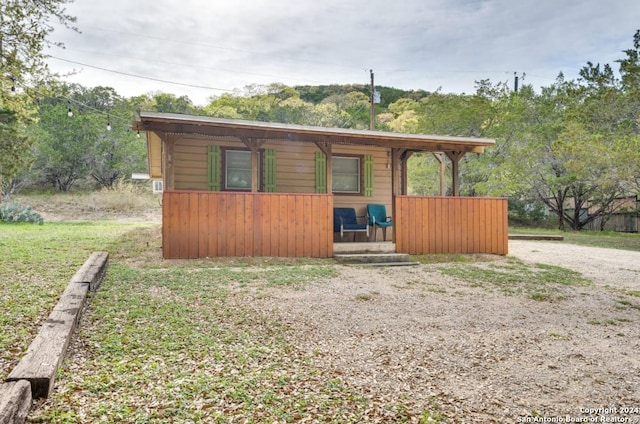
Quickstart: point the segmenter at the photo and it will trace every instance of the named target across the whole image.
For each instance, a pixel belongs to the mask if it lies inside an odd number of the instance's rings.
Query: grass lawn
[[[315,368],[310,357],[305,356],[288,341],[288,326],[256,312],[248,299],[261,296],[269,289],[277,286],[303,290],[307,284],[319,284],[337,274],[333,260],[238,258],[184,261],[165,261],[160,258],[159,224],[96,221],[48,223],[42,225],[0,224],[0,377],[4,379],[29,344],[73,274],[94,250],[107,250],[110,254],[109,269],[99,292],[91,300],[51,398],[37,403],[29,418],[31,422],[64,423],[104,422],[158,423],[171,422],[296,422],[309,417],[315,422],[407,422],[444,422],[436,410],[414,411],[410,418],[402,398],[385,401],[347,386],[337,371]],[[524,296],[544,302],[562,298],[562,286],[585,283],[576,274],[562,268],[539,265],[531,266],[512,259],[499,265],[475,255],[424,255],[420,262],[453,264],[441,273],[513,296]],[[640,251],[640,236],[615,233],[563,233],[567,242]],[[515,232],[530,233],[529,229],[511,229]]]
[[[136,228],[149,227],[145,224],[133,224],[109,222],[78,222],[76,223],[46,223],[42,225],[0,223],[0,379],[4,379],[19,357],[26,349],[37,332],[41,323],[48,315],[71,278],[92,252],[99,250],[108,250],[116,244],[126,243],[126,234]]]

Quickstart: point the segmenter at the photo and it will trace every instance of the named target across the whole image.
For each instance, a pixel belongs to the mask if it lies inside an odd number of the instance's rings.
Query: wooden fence
[[[224,256],[322,257],[331,257],[333,253],[333,236],[332,219],[333,199],[330,194],[296,194],[181,191],[165,191],[163,195],[163,258],[198,258]]]
[[[396,196],[395,201],[394,231],[396,232],[396,250],[403,253],[416,254],[445,253],[488,253],[504,255],[508,253],[508,229],[507,198],[501,198]]]

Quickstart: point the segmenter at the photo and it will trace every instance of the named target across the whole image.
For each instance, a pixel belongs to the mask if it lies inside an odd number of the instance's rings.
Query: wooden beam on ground
[[[72,283],[85,283],[89,285],[90,291],[95,291],[101,282],[106,270],[106,266],[108,258],[108,252],[95,252],[87,259],[83,265],[70,280]]]
[[[64,359],[74,331],[79,321],[91,284],[96,289],[99,285],[99,280],[104,274],[104,270],[108,256],[105,252],[97,252],[88,259],[69,283],[53,310],[30,345],[25,355],[7,377],[7,382],[24,380],[29,381],[31,388],[31,397],[36,398],[44,398],[48,397],[53,388],[58,368]]]
[[[32,403],[31,386],[27,380],[20,380],[19,381],[9,382],[0,385],[0,424],[21,424],[25,422],[31,407]]]

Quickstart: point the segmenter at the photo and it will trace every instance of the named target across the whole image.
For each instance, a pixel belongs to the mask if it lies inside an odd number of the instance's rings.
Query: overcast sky
[[[640,0],[217,0],[77,0],[68,6],[67,12],[76,17],[80,33],[58,28],[50,38],[65,43],[66,49],[49,49],[49,65],[56,72],[79,71],[66,79],[87,86],[112,86],[120,95],[129,96],[159,91],[188,96],[195,104],[204,105],[208,98],[252,84],[282,83],[292,85],[370,83],[369,69],[374,71],[376,85],[457,93],[474,93],[475,80],[513,81],[514,73],[526,74],[525,81],[537,88],[551,84],[561,71],[569,79],[577,78],[579,69],[588,61],[611,64],[617,71],[615,60],[623,57],[622,50],[632,48],[632,36],[640,26]]]

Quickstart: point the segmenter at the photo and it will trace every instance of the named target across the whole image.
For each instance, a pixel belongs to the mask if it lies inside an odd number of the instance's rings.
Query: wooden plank
[[[302,196],[293,196],[295,200],[295,211],[296,233],[294,236],[296,242],[295,245],[295,251],[294,256],[299,257],[304,256],[304,224],[305,218],[304,201]]]
[[[411,254],[416,254],[416,236],[417,220],[415,214],[415,207],[419,200],[418,198],[417,198],[408,203],[406,208],[408,228],[410,229],[408,236],[408,252]]]
[[[260,231],[262,235],[262,246],[260,252],[257,253],[258,256],[271,256],[271,221],[275,214],[272,210],[271,195],[266,195],[260,196],[262,204],[262,215],[258,219]]]
[[[479,253],[486,253],[487,251],[487,216],[487,203],[484,198],[479,204],[479,224],[478,228],[479,232],[478,236],[479,240]]]
[[[205,193],[198,193],[198,203],[197,216],[199,232],[197,238],[198,239],[197,258],[203,258],[208,256],[209,228],[209,208],[208,195]]]
[[[218,209],[219,197],[214,193],[206,193],[205,195],[207,199],[209,215],[208,232],[208,250],[207,257],[215,257],[219,256],[218,251],[218,235],[219,231],[218,228],[220,224]]]
[[[310,236],[311,249],[310,256],[313,257],[319,257],[320,253],[320,248],[321,224],[319,215],[320,209],[320,196],[309,196],[310,206]]]
[[[319,230],[319,242],[320,244],[318,254],[319,257],[327,257],[332,256],[333,246],[333,204],[332,202],[333,196],[329,195],[315,195],[319,200],[319,204],[320,206],[318,214]]]
[[[407,225],[405,221],[405,215],[403,212],[403,208],[404,196],[395,196],[393,203],[393,215],[395,219],[395,225],[397,228],[394,234],[396,247],[397,251],[403,253],[407,253],[404,247],[404,236]]]
[[[189,239],[188,254],[188,258],[199,258],[198,254],[200,234],[200,221],[198,213],[199,211],[199,195],[195,191],[188,194],[188,228]]]
[[[290,257],[295,257],[295,235],[296,229],[295,216],[295,197],[292,195],[286,195],[287,211],[288,226],[287,241],[287,247],[285,256]]]
[[[17,381],[9,382],[0,385],[0,424],[21,424],[25,422],[32,404],[31,385],[27,380],[21,380]]]
[[[264,201],[269,202],[269,210],[271,213],[271,219],[266,224],[269,230],[269,256],[280,256],[280,237],[282,218],[278,212],[280,208],[281,195],[270,195],[268,196],[264,196]]]
[[[237,194],[234,196],[235,204],[235,213],[233,216],[233,221],[235,224],[235,234],[234,238],[235,244],[235,254],[232,256],[247,256],[245,249],[245,243],[244,233],[245,229],[244,224],[245,201],[248,194]]]
[[[287,252],[288,236],[290,225],[291,224],[288,218],[288,204],[286,195],[280,195],[278,198],[278,203],[279,203],[277,212],[280,223],[279,227],[280,231],[278,235],[278,256],[285,257],[287,256]]]
[[[244,222],[244,249],[245,251],[243,256],[255,256],[254,238],[253,234],[255,230],[254,203],[260,201],[260,197],[253,195],[244,195],[245,200],[243,216]]]
[[[28,380],[31,385],[32,398],[39,398],[48,397],[53,388],[58,368],[62,362],[81,313],[89,289],[89,285],[70,282],[60,299],[34,339],[23,357],[7,378],[8,381]]]
[[[309,257],[313,256],[313,251],[314,249],[312,233],[317,222],[313,220],[312,197],[309,195],[297,195],[302,198],[303,204],[302,206],[303,210],[302,220],[303,232],[303,247],[301,256],[305,257]]]
[[[229,200],[227,194],[223,193],[219,193],[214,196],[218,198],[218,206],[217,210],[219,215],[216,221],[218,237],[217,244],[217,248],[218,256],[224,257],[229,256],[229,250],[227,244],[227,239],[232,231],[229,231],[228,218],[228,206]]]
[[[92,253],[82,266],[74,275],[69,282],[78,283],[84,283],[88,284],[90,291],[95,291],[99,286],[106,271],[106,267],[109,255],[108,252],[102,251]]]

